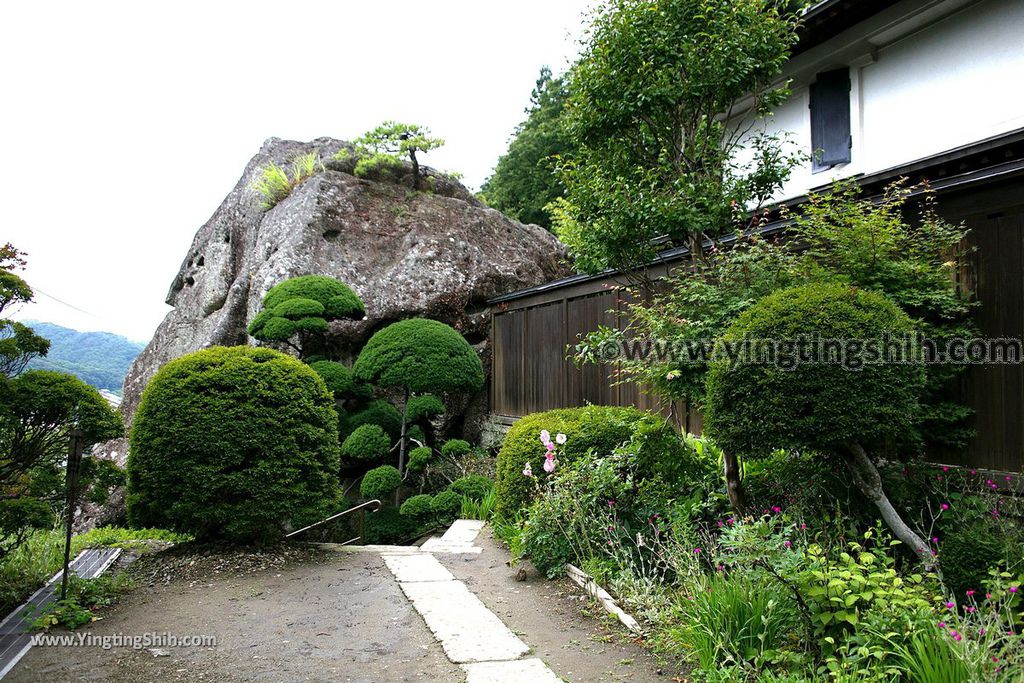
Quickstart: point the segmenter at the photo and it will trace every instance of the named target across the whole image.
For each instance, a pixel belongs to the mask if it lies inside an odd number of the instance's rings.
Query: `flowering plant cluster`
[[[549,431],[545,429],[540,431],[540,440],[546,450],[543,468],[546,473],[551,474],[554,472],[558,464],[558,456],[556,443],[559,447],[567,442],[567,436],[562,433],[557,433],[553,441]],[[530,462],[526,461],[522,472],[525,477],[535,477]]]

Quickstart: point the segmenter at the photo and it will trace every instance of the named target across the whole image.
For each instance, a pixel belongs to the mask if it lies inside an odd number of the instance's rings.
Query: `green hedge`
[[[391,446],[391,441],[381,427],[373,424],[364,424],[351,433],[343,442],[341,448],[341,455],[346,458],[363,461],[373,461],[381,459],[388,454]]]
[[[297,527],[316,520],[336,509],[339,502],[337,417],[332,396],[317,373],[294,358],[270,349],[213,347],[167,363],[147,386],[133,422],[127,468],[127,510],[132,525],[165,528],[205,538],[223,538],[241,542],[279,538],[286,527]]]
[[[651,474],[659,473],[669,479],[678,479],[691,463],[690,453],[675,430],[661,417],[632,408],[597,406],[587,406],[581,408],[561,409],[524,416],[513,425],[506,436],[497,457],[496,513],[508,519],[512,518],[529,503],[534,493],[535,481],[523,475],[524,464],[530,462],[533,474],[542,478],[545,449],[540,440],[540,430],[548,430],[553,440],[558,432],[566,434],[568,442],[560,448],[562,464],[573,461],[592,449],[599,454],[611,454],[613,450],[640,435],[643,442],[637,455],[644,465],[642,471]]]
[[[390,465],[384,465],[368,471],[364,476],[360,486],[360,492],[363,497],[369,499],[384,499],[394,492],[401,486],[402,478],[397,468]]]

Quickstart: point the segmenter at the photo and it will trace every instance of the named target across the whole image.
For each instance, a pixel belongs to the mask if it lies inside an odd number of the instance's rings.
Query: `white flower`
[[[532,469],[529,461],[527,461],[522,472],[524,476],[529,477],[533,477]]]
[[[555,440],[559,445],[565,444],[567,440],[567,436],[563,433],[558,433],[556,436]]]

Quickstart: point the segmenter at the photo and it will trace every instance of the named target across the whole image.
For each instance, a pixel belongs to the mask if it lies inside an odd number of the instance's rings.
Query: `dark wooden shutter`
[[[810,102],[812,145],[815,170],[825,169],[838,164],[850,162],[852,141],[850,127],[850,80],[848,67],[818,74],[815,83],[810,86]]]

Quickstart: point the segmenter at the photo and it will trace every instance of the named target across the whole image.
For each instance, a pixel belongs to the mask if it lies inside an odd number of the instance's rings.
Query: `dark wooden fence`
[[[578,336],[604,325],[622,329],[628,324],[621,278],[607,275],[599,277],[574,277],[536,289],[501,297],[492,302],[493,376],[491,386],[491,412],[511,419],[547,409],[595,404],[657,409],[657,402],[632,384],[616,384],[613,367],[589,364],[578,368],[568,358],[567,348],[578,342]],[[939,204],[949,219],[965,221],[972,230],[967,244],[976,248],[961,275],[964,285],[975,292],[978,300],[977,321],[983,338],[1024,338],[1024,181],[1019,177],[1008,184],[990,186],[981,191],[947,193]],[[931,454],[938,461],[1004,471],[1024,470],[1024,366],[1018,365],[979,365],[968,368],[960,387],[964,401],[975,409],[976,438],[965,452]],[[696,411],[682,404],[674,408],[680,428],[699,434],[702,420]],[[662,269],[674,267],[670,259]]]

